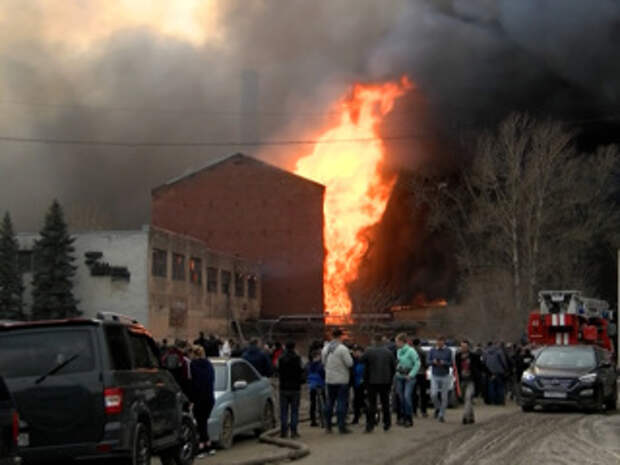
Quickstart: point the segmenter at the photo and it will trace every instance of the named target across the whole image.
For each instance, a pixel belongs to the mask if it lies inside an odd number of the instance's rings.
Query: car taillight
[[[106,388],[104,391],[104,399],[105,411],[106,415],[118,414],[122,412],[123,392],[122,388]]]
[[[19,431],[19,417],[17,412],[13,412],[12,419],[12,438],[14,445],[17,445],[18,441]]]

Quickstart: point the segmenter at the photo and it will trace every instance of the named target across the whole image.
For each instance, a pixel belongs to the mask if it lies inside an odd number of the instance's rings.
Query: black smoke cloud
[[[40,32],[60,18],[41,9],[40,2],[8,1],[0,7],[1,34],[0,49],[0,135],[61,139],[135,141],[239,141],[240,118],[256,118],[261,139],[302,139],[316,134],[329,120],[329,106],[353,81],[393,79],[407,73],[418,86],[410,98],[402,100],[380,130],[387,135],[419,133],[436,141],[388,144],[392,167],[415,167],[430,154],[441,158],[441,142],[458,138],[459,130],[491,126],[512,110],[524,110],[569,120],[595,119],[618,112],[620,95],[620,6],[612,0],[348,0],[229,0],[218,3],[219,39],[199,45],[144,27],[119,27],[77,52],[69,41],[53,40]],[[77,224],[131,229],[148,221],[150,188],[209,160],[240,149],[287,167],[310,149],[304,146],[266,147],[121,147],[0,142],[0,210],[10,209],[20,230],[38,229],[45,208],[55,196],[65,205]],[[260,95],[257,115],[240,115],[240,78],[244,69],[254,69],[259,75]],[[96,23],[99,2],[94,1],[86,16]],[[91,27],[89,22],[66,27]]]

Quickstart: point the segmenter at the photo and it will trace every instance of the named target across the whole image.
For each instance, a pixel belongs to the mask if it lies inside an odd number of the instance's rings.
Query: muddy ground
[[[570,410],[523,413],[513,402],[504,407],[476,406],[477,424],[465,426],[461,424],[462,409],[453,409],[448,411],[446,423],[442,424],[433,419],[417,419],[413,429],[395,427],[386,434],[380,429],[369,435],[363,433],[363,425],[353,427],[354,434],[343,437],[337,434],[326,435],[322,430],[303,425],[301,429],[302,440],[311,448],[311,455],[295,463],[302,465],[372,465],[377,464],[412,465],[418,463],[444,465],[533,465],[579,465],[620,465],[620,414],[587,414]],[[259,443],[253,438],[240,438],[231,450],[218,452],[216,456],[198,460],[197,464],[232,464],[251,458],[271,455],[279,449]]]

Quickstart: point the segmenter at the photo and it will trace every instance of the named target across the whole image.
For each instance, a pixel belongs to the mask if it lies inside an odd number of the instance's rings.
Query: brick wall
[[[180,179],[154,189],[152,201],[152,225],[198,238],[213,249],[260,262],[263,279],[261,318],[274,318],[284,314],[314,314],[323,312],[323,266],[324,256],[323,233],[323,186],[244,155],[237,154]]]

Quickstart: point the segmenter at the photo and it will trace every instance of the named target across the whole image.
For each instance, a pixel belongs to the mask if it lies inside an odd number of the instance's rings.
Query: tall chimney
[[[257,71],[250,69],[242,70],[241,81],[241,105],[240,128],[240,138],[241,142],[255,142],[259,141],[258,98],[259,100],[259,79]]]

